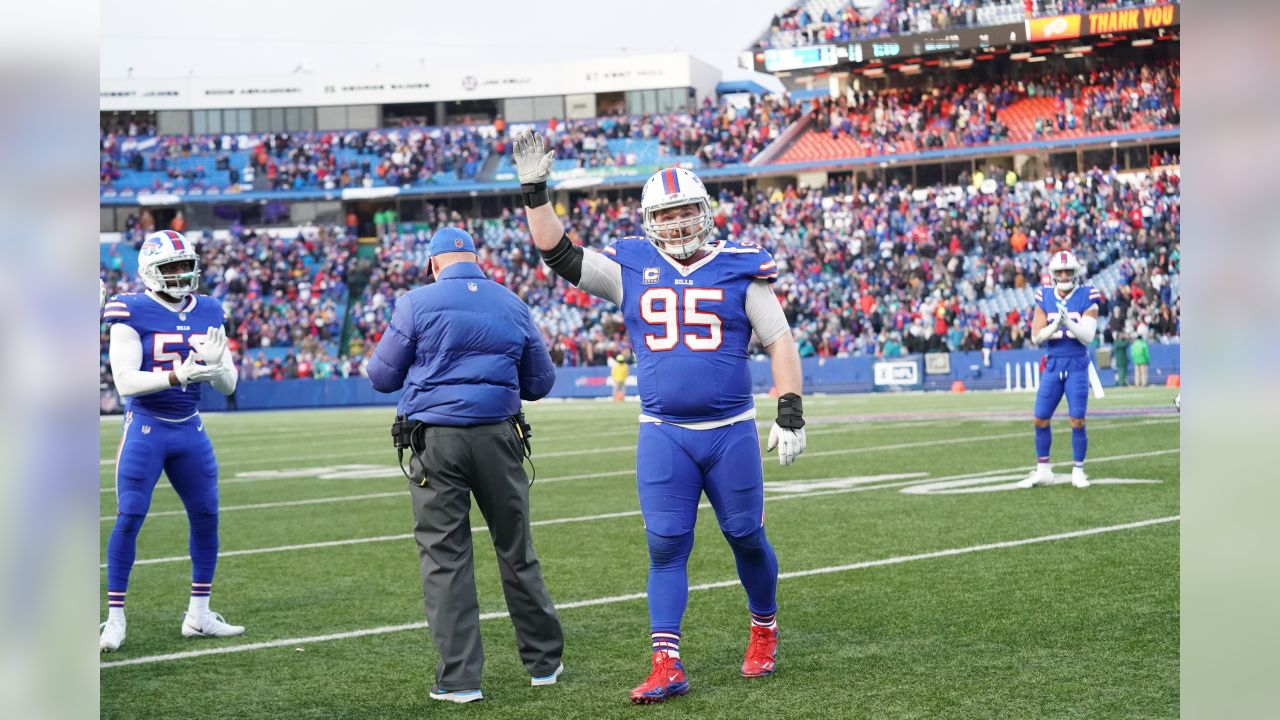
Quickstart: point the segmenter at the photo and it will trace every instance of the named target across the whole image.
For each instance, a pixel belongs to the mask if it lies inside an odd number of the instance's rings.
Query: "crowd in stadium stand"
[[[948,87],[853,91],[847,97],[815,99],[808,104],[812,125],[818,132],[829,132],[833,140],[846,136],[856,139],[868,155],[1009,142],[1009,129],[997,114],[1019,100],[1034,98],[1053,98],[1053,115],[1036,118],[1032,139],[1050,138],[1065,131],[1112,132],[1138,127],[1153,128],[1180,124],[1180,62],[1176,61],[1115,67],[1076,73],[1051,73],[1014,82],[964,84]]]
[[[103,119],[100,125],[100,135],[112,134],[118,137],[125,137],[148,136],[156,134],[156,129],[154,121],[134,116],[126,118]]]
[[[852,92],[849,97],[815,99],[810,104],[811,126],[820,132],[829,132],[832,138],[852,137],[862,145],[864,154],[885,154],[947,147],[966,146],[1007,141],[1008,129],[998,119],[997,110],[1007,107],[1013,96],[1009,87],[961,86],[945,91],[914,88],[876,92]]]
[[[1039,183],[1001,183],[990,193],[956,187],[853,186],[847,179],[816,189],[787,188],[741,196],[725,190],[715,198],[717,231],[724,237],[754,241],[773,251],[782,276],[775,287],[804,356],[879,355],[981,348],[984,331],[993,330],[1000,349],[1026,346],[1030,308],[986,316],[978,304],[1009,288],[1033,287],[1046,279],[1044,264],[1047,251],[1068,247],[1081,256],[1091,274],[1110,267],[1118,274],[1116,293],[1104,298],[1103,343],[1119,330],[1163,340],[1179,335],[1180,177],[1159,169],[1134,182],[1123,182],[1115,172],[1095,170],[1085,175],[1059,174]],[[292,242],[237,227],[229,240],[200,243],[205,290],[224,302],[245,378],[344,377],[356,373],[385,328],[398,295],[425,282],[426,244],[433,228],[446,224],[464,227],[477,238],[483,271],[529,303],[557,365],[599,365],[627,348],[625,329],[617,310],[558,279],[533,257],[522,215],[505,210],[499,218],[470,218],[443,207],[430,208],[418,229],[396,224],[384,226],[377,261],[362,260],[370,281],[347,305],[347,279],[356,262],[352,238],[341,228],[307,228]],[[596,248],[640,230],[637,202],[584,199],[564,211],[576,239]],[[349,355],[333,357],[345,306],[352,319]],[[268,360],[259,348],[290,346],[288,355]],[[135,280],[111,275],[118,287],[137,289]],[[966,186],[982,180],[963,176]]]
[[[809,12],[809,2],[800,2],[773,17],[768,33],[757,42],[753,49],[784,48],[924,33],[956,27],[991,25],[1021,22],[1024,18],[1071,13],[1090,12],[1119,7],[1168,4],[1170,0],[886,0],[860,9],[852,2],[826,9],[817,14]]]
[[[1135,123],[1153,127],[1180,125],[1180,62],[1175,60],[1156,64],[1130,65],[1103,69],[1075,75],[1062,75],[1052,79],[1044,89],[1055,98],[1055,119],[1044,134],[1051,135],[1054,130],[1072,129],[1078,104],[1084,130],[1089,133],[1126,129]]]
[[[988,326],[997,332],[999,348],[1023,348],[1030,319],[1023,309],[1002,317],[978,312],[978,301],[993,297],[1003,289],[1038,285],[1048,276],[1042,263],[1046,251],[1071,247],[1094,272],[1118,262],[1133,270],[1129,290],[1120,290],[1125,322],[1132,332],[1177,334],[1167,320],[1177,312],[1169,275],[1178,273],[1180,199],[1177,176],[1158,172],[1135,187],[1118,181],[1114,174],[1095,171],[1084,177],[1067,175],[1051,178],[1040,188],[1024,183],[998,185],[992,193],[957,194],[931,187],[920,198],[909,188],[828,187],[825,191],[776,192],[765,207],[739,200],[730,216],[729,235],[753,239],[775,249],[781,275],[778,287],[804,354],[837,355],[977,349]]]
[[[549,146],[555,150],[557,160],[579,160],[580,167],[627,166],[637,164],[637,156],[612,153],[606,142],[619,139],[656,140],[662,156],[693,156],[704,165],[715,167],[749,161],[802,114],[802,105],[784,96],[752,97],[746,105],[717,104],[706,98],[695,113],[664,113],[629,116],[622,112],[597,118],[563,121],[551,120],[546,127]]]
[[[100,189],[107,192],[128,186],[120,181],[126,173],[155,173],[143,191],[219,191],[335,189],[381,185],[411,185],[428,183],[446,176],[458,179],[475,179],[489,153],[508,154],[511,145],[506,122],[499,117],[490,125],[465,124],[439,128],[409,126],[375,130],[245,134],[139,136],[135,128],[105,128],[100,137]],[[706,99],[696,111],[633,115],[617,114],[582,120],[551,119],[546,130],[559,160],[578,160],[581,167],[636,165],[635,154],[613,153],[606,142],[611,139],[657,140],[662,156],[693,156],[709,167],[749,161],[801,114],[787,98],[754,98],[742,107]]]
[[[724,191],[716,198],[716,223],[722,236],[756,242],[773,251],[782,275],[775,289],[796,332],[802,354],[826,356],[976,349],[988,327],[996,332],[1000,349],[1024,346],[1030,317],[1016,310],[1003,317],[979,313],[978,302],[1004,290],[1042,283],[1045,252],[1070,247],[1087,262],[1091,274],[1106,266],[1118,269],[1117,292],[1106,299],[1103,341],[1119,330],[1165,339],[1178,334],[1179,303],[1174,294],[1180,259],[1180,177],[1159,169],[1135,183],[1121,182],[1115,173],[1095,170],[1085,175],[1059,174],[1038,185],[1005,181],[989,193],[948,188],[858,187],[834,180],[823,189],[778,189],[746,196]],[[470,218],[442,207],[429,209],[418,230],[390,223],[382,228],[377,261],[362,261],[370,279],[359,296],[347,297],[347,275],[355,266],[354,241],[344,228],[306,228],[291,242],[249,229],[233,228],[229,239],[200,243],[205,292],[223,301],[245,378],[336,377],[352,375],[380,337],[399,294],[425,281],[425,248],[431,229],[444,224],[466,227],[478,240],[483,271],[529,302],[558,365],[597,365],[626,348],[625,330],[616,309],[556,279],[532,256],[522,217],[505,210],[499,218]],[[576,238],[595,248],[639,231],[637,202],[583,199],[565,212]],[[352,319],[352,339],[347,358],[333,357],[346,307]],[[137,279],[106,269],[113,291],[139,291]],[[266,359],[261,347],[292,347],[284,358]],[[961,177],[964,183],[982,185],[981,178]]]
[[[693,154],[705,165],[714,167],[750,161],[802,114],[801,104],[792,102],[787,96],[770,96],[760,99],[752,98],[750,106],[739,108],[727,105],[717,108],[706,102],[696,115],[692,116],[687,124],[677,124],[658,138],[674,155]]]
[[[639,161],[634,151],[610,149],[610,140],[656,140],[661,157],[691,157],[710,168],[750,161],[807,111],[816,131],[854,138],[868,155],[979,145],[1010,141],[1010,130],[997,113],[1024,98],[1053,98],[1053,112],[1037,118],[1030,139],[1050,138],[1067,131],[1098,132],[1177,125],[1180,121],[1180,63],[1174,60],[1073,73],[1049,72],[1011,82],[854,91],[845,96],[794,102],[784,95],[755,98],[741,106],[704,100],[696,112],[606,116],[581,120],[551,120],[545,127],[558,161],[577,161],[578,167],[631,166]],[[511,149],[507,125],[500,118],[491,125],[463,125],[440,128],[403,127],[384,130],[251,135],[137,136],[111,130],[101,135],[100,172],[102,190],[114,190],[123,173],[154,173],[147,190],[295,190],[424,184],[442,177],[474,179],[490,152],[505,155]],[[208,167],[192,157],[210,159]]]
[[[866,187],[834,182],[820,190],[783,190],[746,196],[723,192],[717,199],[716,222],[723,236],[754,241],[774,251],[782,276],[775,289],[796,332],[802,354],[825,356],[978,349],[988,327],[996,333],[999,348],[1022,348],[1027,342],[1029,307],[1003,316],[981,314],[977,303],[1006,289],[1039,285],[1047,276],[1043,265],[1048,251],[1066,247],[1078,252],[1092,273],[1112,265],[1120,270],[1121,286],[1103,309],[1106,318],[1119,311],[1119,320],[1104,325],[1104,343],[1116,329],[1166,339],[1178,335],[1178,305],[1172,278],[1179,273],[1180,176],[1160,170],[1133,184],[1122,182],[1115,173],[1096,170],[1084,176],[1061,174],[1038,186],[1025,183],[998,186],[994,193],[962,192],[953,188]],[[443,222],[468,228],[481,242],[481,265],[489,275],[528,301],[559,365],[599,364],[626,347],[625,331],[616,309],[556,279],[529,257],[529,239],[518,214],[480,221],[442,210],[431,226]],[[429,230],[402,232],[392,229],[384,236],[380,264],[387,269],[352,306],[361,348],[375,343],[389,318],[397,294],[422,282],[421,261]],[[620,237],[638,232],[638,204],[584,199],[568,210],[573,235],[597,249]]]
[[[424,183],[443,173],[462,178],[474,177],[493,142],[492,134],[465,125],[445,128],[401,128],[362,131],[200,135],[160,135],[141,143],[136,136],[105,131],[100,138],[100,183],[103,190],[112,189],[126,171],[160,173],[147,189],[157,191],[164,189],[271,190],[328,189]],[[211,165],[183,161],[194,156],[213,158]]]

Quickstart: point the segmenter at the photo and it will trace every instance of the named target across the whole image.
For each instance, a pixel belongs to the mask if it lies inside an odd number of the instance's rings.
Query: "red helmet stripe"
[[[665,192],[669,194],[679,193],[679,189],[678,180],[674,168],[670,168],[663,171],[662,176]]]

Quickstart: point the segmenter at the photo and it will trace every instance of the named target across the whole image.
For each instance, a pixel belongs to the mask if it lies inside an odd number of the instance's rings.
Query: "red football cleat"
[[[661,702],[669,698],[684,695],[690,690],[681,661],[678,657],[672,657],[667,652],[654,652],[652,658],[652,670],[644,683],[630,691],[631,704],[649,704]]]
[[[768,628],[752,625],[750,640],[741,669],[742,676],[750,678],[767,676],[774,673],[777,662],[778,628]]]

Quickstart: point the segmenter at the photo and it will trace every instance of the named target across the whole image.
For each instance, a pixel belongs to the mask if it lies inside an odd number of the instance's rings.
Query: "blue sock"
[[[1045,427],[1035,427],[1035,445],[1038,462],[1045,463],[1049,462],[1052,439],[1051,428],[1047,426]]]
[[[1072,432],[1073,459],[1077,465],[1082,466],[1086,456],[1088,442],[1086,428],[1082,426],[1077,428],[1073,427]]]
[[[189,550],[192,560],[192,581],[201,584],[212,583],[217,562],[219,542],[218,535],[218,513],[188,513],[190,523]]]
[[[740,537],[726,536],[734,553],[739,577],[747,594],[749,610],[755,616],[767,618],[770,624],[777,609],[776,592],[779,571],[776,556],[761,526],[749,535]]]
[[[136,543],[138,534],[145,518],[144,515],[120,513],[117,518],[108,541],[107,557],[108,561],[108,592],[121,599],[119,604],[123,607],[123,598],[126,591],[132,567],[136,557]]]
[[[688,582],[687,561],[692,548],[694,536],[692,532],[676,536],[662,536],[647,532],[650,560],[650,568],[648,580],[648,599],[652,632],[679,636],[681,623],[688,599]]]

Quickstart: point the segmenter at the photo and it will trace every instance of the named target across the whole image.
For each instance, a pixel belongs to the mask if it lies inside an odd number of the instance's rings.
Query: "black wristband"
[[[535,208],[549,203],[549,195],[547,189],[547,182],[521,184],[521,192],[525,206],[529,208]]]
[[[804,427],[802,400],[800,396],[794,393],[788,393],[778,398],[778,413],[776,423],[783,428],[797,430]]]
[[[583,257],[583,249],[573,244],[566,233],[562,237],[555,248],[548,251],[542,252],[543,259],[551,270],[568,281],[576,287],[581,280],[581,272]]]

